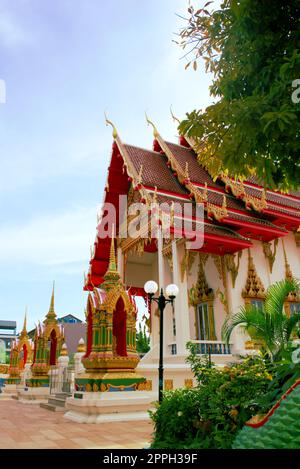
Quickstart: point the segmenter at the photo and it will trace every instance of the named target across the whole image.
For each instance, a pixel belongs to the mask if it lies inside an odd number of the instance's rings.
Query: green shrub
[[[236,432],[254,415],[260,411],[263,397],[272,378],[264,361],[260,358],[246,358],[240,363],[236,363],[222,368],[214,366],[207,357],[196,356],[194,346],[190,346],[191,353],[188,360],[198,382],[198,387],[190,390],[178,390],[165,392],[163,401],[151,415],[154,425],[154,436],[152,444],[152,448],[230,448]]]

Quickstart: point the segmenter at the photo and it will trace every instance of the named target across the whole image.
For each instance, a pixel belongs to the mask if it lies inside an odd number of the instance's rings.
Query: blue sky
[[[188,110],[206,107],[210,101],[208,89],[210,77],[204,73],[203,63],[197,71],[184,70],[185,61],[179,58],[184,54],[172,41],[183,22],[175,13],[184,14],[189,0],[117,0],[113,2],[102,0],[0,0],[0,78],[6,82],[6,103],[0,106],[0,319],[17,319],[18,329],[22,324],[26,304],[29,312],[28,322],[30,327],[48,311],[53,279],[56,283],[56,311],[59,316],[70,313],[83,318],[86,295],[83,291],[83,272],[88,270],[89,252],[95,236],[96,214],[101,202],[112,143],[111,129],[104,125],[104,110],[115,123],[124,142],[151,148],[153,135],[145,123],[145,110],[166,139],[176,141],[176,127],[170,117],[169,109],[172,105],[175,114],[182,118]]]

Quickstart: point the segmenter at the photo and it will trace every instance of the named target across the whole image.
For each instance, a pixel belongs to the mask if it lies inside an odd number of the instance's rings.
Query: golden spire
[[[149,126],[149,123],[153,128],[153,134],[156,139],[159,135],[159,134],[157,130],[155,125],[154,124],[149,118],[146,112],[145,114],[146,120]]]
[[[55,281],[53,281],[53,287],[52,292],[50,305],[49,312],[53,313],[55,312],[54,309],[54,293],[55,285]]]
[[[112,134],[114,139],[116,139],[118,137],[118,133],[116,128],[114,124],[109,120],[106,114],[107,113],[104,113],[106,125],[107,127],[107,125],[111,125],[113,130],[113,134]]]
[[[54,295],[55,285],[55,281],[53,281],[53,285],[50,304],[49,310],[46,316],[46,320],[49,319],[56,319],[56,315],[54,307]]]
[[[111,242],[109,260],[109,266],[108,270],[111,271],[116,271],[116,263],[115,252],[115,248],[114,241],[115,243],[114,230],[114,226],[113,224],[112,229]]]
[[[104,281],[102,285],[103,289],[108,289],[112,287],[120,280],[120,276],[118,271],[117,268],[115,252],[115,245],[114,226],[113,224],[112,230],[111,241],[109,258],[109,262],[108,269],[105,275],[104,276]]]

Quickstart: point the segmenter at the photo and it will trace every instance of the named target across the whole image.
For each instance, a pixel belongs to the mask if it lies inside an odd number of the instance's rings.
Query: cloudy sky
[[[170,117],[169,109],[172,105],[175,114],[182,118],[188,110],[205,107],[210,101],[208,89],[210,77],[204,74],[203,65],[196,71],[184,70],[185,60],[180,58],[184,54],[172,41],[183,22],[176,14],[185,14],[188,0],[70,0],[0,0],[0,79],[6,83],[6,103],[0,106],[0,319],[18,320],[18,329],[22,324],[26,304],[29,311],[29,328],[48,311],[53,279],[56,283],[56,311],[59,316],[71,313],[83,319],[86,295],[83,291],[83,272],[88,269],[90,245],[94,242],[97,210],[101,201],[112,144],[111,129],[104,125],[104,110],[115,123],[124,142],[151,148],[153,135],[145,122],[144,113],[147,112],[165,138],[176,141],[176,128]]]

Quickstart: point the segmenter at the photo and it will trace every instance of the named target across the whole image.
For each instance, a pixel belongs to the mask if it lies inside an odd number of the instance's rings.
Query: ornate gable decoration
[[[284,243],[283,239],[282,238],[282,243],[284,256],[285,266],[285,279],[289,281],[293,281],[294,277],[289,263],[288,261]],[[286,299],[287,302],[296,302],[300,301],[300,299],[296,292],[290,292]]]
[[[250,249],[248,249],[248,271],[246,283],[244,288],[242,292],[242,297],[246,299],[256,298],[257,299],[265,299],[266,294],[264,286],[260,278],[257,273],[252,256],[251,257]]]

